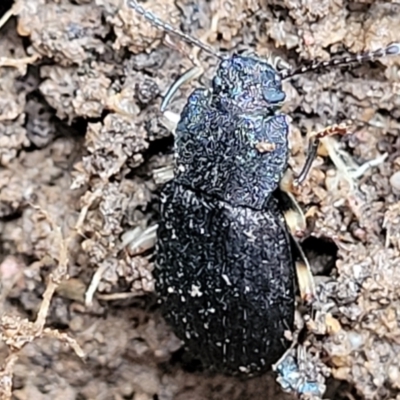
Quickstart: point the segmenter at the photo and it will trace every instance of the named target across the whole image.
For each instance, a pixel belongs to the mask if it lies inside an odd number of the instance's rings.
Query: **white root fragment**
[[[337,141],[331,137],[324,137],[321,141],[338,172],[338,175],[344,178],[353,191],[356,185],[355,181],[364,175],[368,170],[381,164],[385,161],[389,154],[386,153],[361,165],[356,164],[348,153],[340,149]]]
[[[366,162],[359,166],[356,170],[351,172],[351,176],[356,179],[359,178],[365,174],[368,170],[381,164],[385,161],[388,156],[388,153],[384,153],[384,154],[380,156]]]
[[[85,306],[87,307],[91,307],[93,303],[93,298],[96,291],[101,280],[103,275],[107,269],[109,265],[104,263],[97,269],[93,276],[90,284],[85,294]]]
[[[156,236],[158,225],[156,224],[144,229],[139,226],[122,234],[120,249],[127,248],[131,256],[139,255],[155,246],[157,235]],[[95,272],[85,294],[85,307],[91,307],[93,303],[93,298],[104,274],[108,268],[108,264],[104,263]],[[98,299],[111,300],[114,298],[103,297],[106,295],[99,295]]]

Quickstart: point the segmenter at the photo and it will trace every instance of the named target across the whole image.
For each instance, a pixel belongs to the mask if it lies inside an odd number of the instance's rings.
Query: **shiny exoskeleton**
[[[285,116],[276,112],[285,96],[281,86],[281,78],[272,66],[260,59],[235,55],[222,61],[213,80],[211,90],[197,89],[190,95],[176,130],[175,149],[176,153],[175,178],[164,187],[161,198],[161,220],[159,224],[156,263],[156,289],[161,298],[163,314],[190,352],[202,362],[203,366],[229,374],[257,374],[269,369],[283,354],[290,344],[285,335],[285,331],[291,331],[294,323],[295,269],[289,234],[280,205],[279,183],[288,165],[288,125]]]
[[[285,116],[278,112],[285,95],[281,86],[281,81],[307,72],[376,60],[382,57],[400,55],[400,43],[393,43],[373,51],[313,62],[309,65],[277,71],[268,63],[255,57],[221,55],[203,42],[175,28],[145,9],[134,0],[127,0],[127,4],[152,24],[221,60],[210,90],[196,90],[189,98],[180,118],[176,131],[176,153],[175,178],[164,187],[161,198],[161,220],[159,225],[156,266],[156,289],[161,298],[163,313],[179,338],[183,340],[190,352],[202,361],[203,366],[225,373],[253,375],[265,371],[281,357],[289,346],[286,332],[293,329],[294,316],[295,274],[302,299],[307,303],[315,297],[315,290],[311,272],[306,258],[296,240],[291,236],[305,229],[305,218],[292,195],[286,172],[288,167],[288,126]],[[346,128],[339,124],[311,134],[307,157],[303,169],[296,178],[296,184],[303,182],[317,153],[319,140],[326,136],[346,133]],[[195,56],[188,55],[194,65],[173,84],[164,98],[161,108],[162,113],[180,86],[203,73]],[[290,363],[285,363],[290,366],[280,370],[295,374]]]

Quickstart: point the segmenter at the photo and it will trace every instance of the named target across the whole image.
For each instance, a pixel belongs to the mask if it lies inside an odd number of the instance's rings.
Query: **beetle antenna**
[[[142,6],[138,4],[136,0],[127,0],[127,5],[141,15],[147,20],[151,23],[159,28],[180,38],[188,43],[196,46],[203,50],[209,54],[214,56],[220,59],[223,59],[223,56],[217,52],[210,46],[209,46],[198,39],[189,35],[174,27],[166,22],[162,20],[152,13],[145,10]]]
[[[279,72],[283,80],[312,71],[323,69],[326,69],[337,66],[343,66],[348,65],[354,63],[362,63],[370,61],[374,61],[383,57],[395,55],[400,55],[400,43],[393,43],[385,47],[381,48],[377,50],[373,51],[340,57],[336,57],[326,61],[316,61],[308,65],[304,65],[294,69],[285,69]]]

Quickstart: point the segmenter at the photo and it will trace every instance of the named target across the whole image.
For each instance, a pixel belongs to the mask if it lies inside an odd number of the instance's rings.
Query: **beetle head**
[[[275,111],[285,99],[285,94],[282,89],[281,78],[275,69],[269,64],[263,60],[254,57],[235,55],[222,61],[213,80],[213,86],[215,97],[227,106],[231,105],[236,106],[245,111],[258,110]]]

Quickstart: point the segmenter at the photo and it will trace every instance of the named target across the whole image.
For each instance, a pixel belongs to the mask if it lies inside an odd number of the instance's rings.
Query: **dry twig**
[[[34,207],[50,224],[52,228],[52,232],[60,246],[58,260],[58,265],[50,275],[36,319],[33,323],[27,319],[23,319],[17,316],[4,314],[0,320],[0,339],[4,341],[9,348],[9,354],[0,369],[0,400],[11,400],[12,392],[12,385],[13,369],[15,364],[18,359],[18,352],[27,344],[33,342],[36,338],[49,337],[55,338],[64,342],[70,346],[80,358],[84,357],[83,351],[75,340],[66,334],[50,328],[45,328],[45,324],[51,301],[55,291],[61,282],[68,278],[68,247],[69,239],[65,239],[62,234],[61,229],[47,213],[38,207]]]

